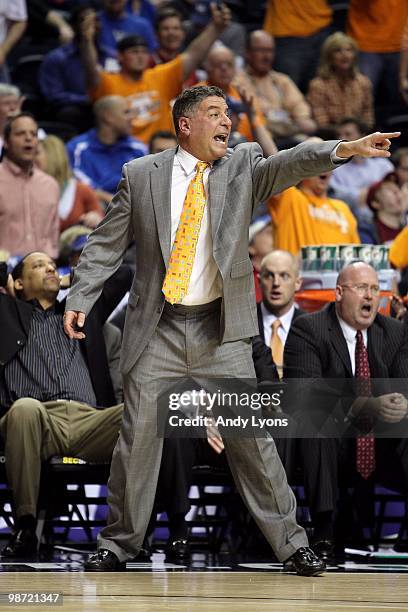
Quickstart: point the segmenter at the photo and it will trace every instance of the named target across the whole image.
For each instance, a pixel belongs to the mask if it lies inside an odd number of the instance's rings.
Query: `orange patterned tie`
[[[206,200],[203,179],[204,170],[210,165],[205,162],[197,162],[195,176],[190,182],[184,202],[167,270],[162,289],[167,301],[173,304],[180,303],[187,293],[193,266]]]
[[[278,318],[271,325],[272,329],[272,333],[271,337],[270,346],[273,360],[276,366],[281,368],[283,364],[283,359],[284,347],[281,339],[278,332],[279,328],[282,327],[282,323]]]

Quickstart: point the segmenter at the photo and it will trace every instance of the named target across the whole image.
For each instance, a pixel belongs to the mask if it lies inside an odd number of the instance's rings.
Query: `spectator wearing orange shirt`
[[[319,127],[324,128],[333,127],[346,117],[357,117],[371,128],[374,123],[372,88],[370,80],[358,70],[358,49],[353,39],[340,32],[336,32],[327,38],[323,46],[317,76],[310,82],[307,98],[312,108],[313,115]]]
[[[302,92],[306,92],[309,81],[315,74],[321,47],[324,41],[329,34],[332,20],[332,10],[327,0],[305,0],[295,2],[291,0],[267,0],[265,19],[263,29],[273,36],[276,42],[276,59],[274,65],[275,70],[282,72],[290,76]]]
[[[350,0],[348,15],[347,33],[356,41],[359,51],[359,65],[362,73],[370,79],[373,87],[374,96],[389,113],[398,106],[398,75],[404,26],[408,17],[408,4],[407,0]]]
[[[360,240],[357,230],[357,221],[345,202],[327,197],[328,188],[331,172],[326,172],[317,176],[302,180],[299,187],[292,187],[269,199],[268,205],[273,224],[273,230],[274,248],[285,250],[297,256],[302,246],[326,244],[359,244]]]
[[[181,93],[184,80],[194,71],[205,57],[212,44],[230,21],[230,10],[224,5],[220,8],[212,5],[212,20],[202,33],[188,46],[186,50],[171,61],[148,69],[149,56],[145,41],[139,36],[128,36],[118,43],[118,60],[121,68],[119,73],[110,73],[99,69],[97,62],[97,54],[95,43],[96,24],[93,15],[87,15],[84,19],[82,26],[81,54],[85,69],[87,84],[93,101],[108,95],[121,95],[128,98],[134,115],[133,124],[133,135],[147,144],[153,133],[159,130],[173,130],[170,105],[171,100]]]

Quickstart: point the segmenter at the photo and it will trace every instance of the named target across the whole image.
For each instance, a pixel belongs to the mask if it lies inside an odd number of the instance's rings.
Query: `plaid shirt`
[[[313,116],[319,127],[325,127],[329,125],[335,124],[345,117],[357,117],[366,123],[369,127],[373,127],[374,119],[372,85],[368,78],[362,74],[358,74],[355,78],[342,82],[333,77],[327,79],[323,79],[319,77],[314,78],[310,83],[307,99],[312,108]]]

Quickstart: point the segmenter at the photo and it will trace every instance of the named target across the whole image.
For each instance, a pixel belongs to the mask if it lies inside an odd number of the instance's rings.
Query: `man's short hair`
[[[155,26],[156,32],[160,26],[163,21],[169,18],[179,18],[181,25],[183,20],[180,12],[176,9],[170,6],[166,6],[159,10],[155,19]]]
[[[198,105],[205,99],[212,96],[220,97],[226,101],[226,95],[223,90],[215,86],[194,86],[184,90],[176,99],[172,110],[174,126],[177,134],[179,133],[179,127],[178,122],[181,117],[186,117],[193,113]]]
[[[131,48],[136,47],[140,47],[149,48],[146,40],[143,36],[137,35],[129,35],[121,39],[117,44],[117,52],[123,52]]]
[[[158,130],[152,134],[151,139],[150,137],[148,148],[149,146],[149,151],[151,151],[153,147],[155,141],[160,138],[167,139],[169,139],[177,141],[176,135],[172,132],[168,130]]]
[[[21,118],[26,117],[30,118],[38,125],[36,120],[32,113],[26,112],[22,112],[8,119],[4,129],[3,138],[4,136],[4,142],[7,142],[9,138],[11,133],[12,127],[15,121]]]
[[[360,119],[356,117],[344,117],[344,118],[340,120],[337,124],[337,128],[343,127],[343,126],[348,124],[352,124],[358,129],[359,133],[363,136],[367,135],[370,133],[370,129],[368,125],[363,121]]]

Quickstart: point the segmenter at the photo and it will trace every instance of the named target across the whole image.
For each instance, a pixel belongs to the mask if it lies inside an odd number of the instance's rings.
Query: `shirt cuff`
[[[340,147],[341,142],[339,142],[331,153],[330,155],[332,163],[335,164],[339,164],[348,161],[348,159],[346,158],[342,158],[336,155],[339,145]]]

